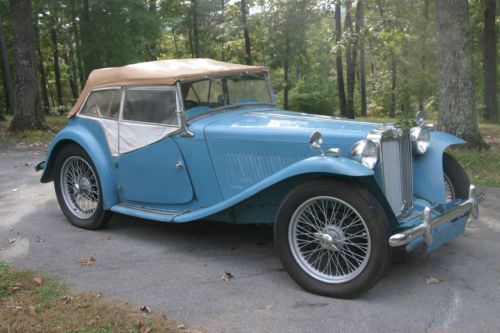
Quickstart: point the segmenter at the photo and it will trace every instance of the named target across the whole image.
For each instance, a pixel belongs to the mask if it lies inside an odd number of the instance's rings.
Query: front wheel
[[[285,198],[279,210],[275,227],[275,241],[281,261],[289,274],[301,287],[313,293],[340,298],[352,298],[368,290],[379,281],[390,261],[391,252],[388,243],[390,228],[387,217],[375,198],[365,189],[357,185],[338,181],[313,181],[300,185]]]
[[[88,154],[80,147],[76,145],[68,145],[61,150],[58,155],[55,164],[56,175],[54,181],[55,189],[58,202],[66,218],[75,226],[87,229],[96,229],[102,226],[109,220],[111,213],[103,209],[103,205],[102,190],[99,178],[94,165]]]
[[[451,155],[447,153],[443,153],[443,175],[444,179],[445,191],[446,198],[448,202],[456,199],[460,199],[464,200],[468,199],[469,195],[469,191],[470,183],[469,179],[465,171],[455,158]]]

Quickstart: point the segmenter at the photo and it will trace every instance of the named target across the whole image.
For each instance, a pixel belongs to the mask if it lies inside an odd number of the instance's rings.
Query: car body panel
[[[159,141],[133,151],[124,154],[120,154],[116,159],[116,169],[117,179],[119,186],[119,195],[122,202],[130,203],[173,204],[180,204],[190,202],[193,197],[193,192],[191,182],[185,166],[186,164],[180,151],[175,141],[169,137],[165,137]]]
[[[437,203],[445,203],[446,200],[444,188],[443,169],[443,154],[448,147],[452,145],[463,144],[466,142],[461,139],[448,133],[437,131],[431,131],[431,138],[429,147],[426,153],[417,157],[414,161],[414,191],[415,195],[430,202]]]
[[[69,143],[74,143],[80,145],[89,155],[96,168],[101,184],[103,195],[103,205],[105,209],[109,209],[119,202],[116,179],[113,168],[114,160],[109,149],[105,135],[104,130],[99,122],[93,119],[77,117],[69,119],[68,123],[55,137],[51,143],[48,150],[44,171],[41,178],[41,182],[48,182],[53,180],[53,170],[57,154],[61,147]]]

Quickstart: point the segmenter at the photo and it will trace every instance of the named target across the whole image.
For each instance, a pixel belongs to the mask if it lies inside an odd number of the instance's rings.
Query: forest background
[[[269,68],[279,106],[286,109],[351,118],[361,117],[401,119],[414,117],[416,111],[424,110],[437,121],[440,128],[463,137],[473,146],[481,148],[486,146],[478,131],[477,121],[498,122],[498,79],[499,7],[496,0],[353,0],[107,0],[0,0],[0,49],[2,57],[0,96],[0,114],[16,114],[15,96],[24,103],[30,93],[36,92],[36,102],[28,108],[36,117],[15,117],[10,126],[11,131],[46,127],[44,115],[65,114],[78,96],[88,75],[93,69],[159,59],[203,57],[238,63],[265,65]],[[34,77],[26,76],[19,62],[32,56]]]

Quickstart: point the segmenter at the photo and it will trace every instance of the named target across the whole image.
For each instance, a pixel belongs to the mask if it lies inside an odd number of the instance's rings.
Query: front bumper
[[[418,239],[423,237],[423,240],[428,247],[432,247],[434,242],[433,237],[433,232],[440,226],[451,223],[456,220],[461,219],[465,221],[469,214],[473,216],[474,219],[478,218],[479,213],[478,208],[478,203],[484,199],[484,193],[477,194],[475,186],[471,184],[469,191],[469,198],[460,204],[447,210],[436,216],[432,217],[432,212],[431,208],[427,207],[423,210],[422,223],[414,227],[404,231],[396,233],[389,238],[389,245],[392,247],[398,247],[407,245],[418,241]],[[449,227],[454,228],[451,224]]]

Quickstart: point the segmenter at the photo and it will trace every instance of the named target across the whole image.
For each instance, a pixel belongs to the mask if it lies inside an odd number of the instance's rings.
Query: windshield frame
[[[276,105],[276,97],[272,88],[267,71],[253,73],[245,72],[237,75],[217,76],[209,77],[211,76],[189,80],[179,80],[176,85],[180,99],[180,105],[179,112],[186,122],[185,112],[186,110],[184,104],[184,96],[182,92],[182,85],[186,83],[196,82],[204,80],[228,79],[235,78],[247,75],[261,78],[260,75],[262,75],[266,85],[270,100],[270,103],[258,102],[249,102],[233,104],[226,105],[208,109],[207,111],[197,115],[192,116],[187,120],[192,120],[216,112],[218,113],[227,109],[243,106],[254,105],[263,105],[275,107]]]

